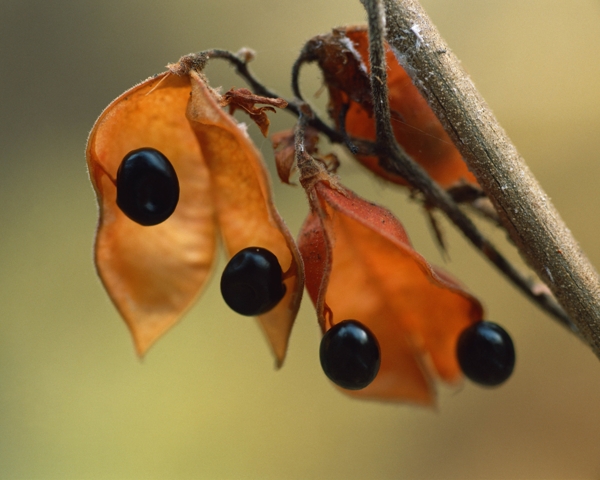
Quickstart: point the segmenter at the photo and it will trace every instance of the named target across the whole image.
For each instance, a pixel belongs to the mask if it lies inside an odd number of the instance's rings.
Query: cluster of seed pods
[[[456,382],[463,373],[474,382],[489,386],[501,384],[512,374],[515,358],[511,337],[498,325],[483,320],[482,304],[449,275],[430,264],[414,250],[403,227],[391,212],[352,193],[315,157],[316,149],[288,148],[278,159],[280,176],[286,180],[295,164],[311,210],[295,242],[274,206],[265,166],[245,131],[222,107],[244,108],[265,132],[268,124],[265,113],[286,102],[255,96],[246,90],[232,90],[223,96],[209,87],[193,56],[186,56],[166,72],[144,82],[123,94],[102,113],[90,135],[87,154],[90,177],[99,199],[100,215],[95,251],[97,270],[110,296],[131,330],[138,353],[142,354],[180,318],[209,280],[219,232],[229,259],[219,282],[224,303],[241,315],[257,317],[280,367],[284,359],[290,334],[305,286],[314,305],[323,335],[318,355],[325,375],[346,393],[366,398],[433,404],[435,400],[434,379]],[[330,90],[332,116],[336,117],[337,101],[351,101],[326,65],[339,51],[319,60]],[[364,29],[348,29],[348,36],[340,43],[340,29],[331,37],[339,50],[346,40],[354,41],[353,60],[360,63]],[[349,131],[368,117],[368,105],[355,101],[346,125]],[[436,160],[432,176],[439,169],[448,184],[450,175],[443,158]],[[293,132],[279,136],[279,145],[294,145]],[[404,85],[405,101],[415,105],[414,92]],[[456,153],[444,143],[444,151],[456,165]],[[418,117],[433,121],[428,110]],[[465,173],[462,163],[454,176]],[[397,82],[400,72],[389,76]],[[413,108],[428,109],[424,103]]]

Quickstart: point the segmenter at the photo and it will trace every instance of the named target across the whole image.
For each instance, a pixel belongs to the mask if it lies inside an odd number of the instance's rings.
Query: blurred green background
[[[519,360],[513,378],[503,387],[489,391],[467,383],[458,389],[441,387],[438,410],[356,401],[339,394],[322,375],[317,358],[319,334],[311,304],[306,299],[294,330],[286,365],[277,373],[263,337],[253,321],[233,314],[221,301],[215,281],[185,318],[140,361],[136,358],[129,335],[95,275],[91,256],[97,205],[86,173],[84,150],[87,134],[103,108],[118,94],[187,53],[204,49],[252,47],[258,54],[252,69],[270,87],[289,97],[289,69],[305,40],[338,25],[365,21],[359,0],[156,1],[142,0],[64,1],[0,0],[0,479],[193,479],[250,478],[265,479],[600,478],[600,363],[586,347],[529,303],[499,276],[449,225],[444,225],[452,259],[444,265],[484,301],[490,318],[505,325],[515,340]],[[593,262],[598,265],[600,146],[600,1],[422,0],[425,7],[465,66]],[[347,184],[369,198],[392,207],[401,217],[419,250],[434,263],[443,264],[421,212],[402,192],[371,177],[345,158],[340,173]],[[300,189],[274,185],[279,210],[296,233],[308,206]],[[216,63],[207,69],[212,86],[246,86],[224,63]],[[303,90],[308,98],[320,88],[318,71],[308,68],[302,74]],[[274,117],[272,131],[291,127],[294,118],[283,112]],[[271,145],[252,130],[258,145],[272,167]],[[501,235],[484,226],[513,258],[518,258]]]

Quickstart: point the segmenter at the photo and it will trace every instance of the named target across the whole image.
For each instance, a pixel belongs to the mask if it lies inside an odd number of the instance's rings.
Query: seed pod
[[[365,389],[343,392],[356,396],[381,400],[408,401],[424,404],[435,404],[434,378],[454,383],[462,377],[455,351],[457,338],[464,329],[482,318],[482,305],[446,273],[432,266],[414,250],[400,222],[387,210],[361,198],[343,186],[318,163],[305,156],[299,161],[300,181],[308,195],[312,211],[300,231],[298,245],[304,261],[307,290],[316,308],[318,319],[324,334],[341,319],[358,318],[377,338],[381,353],[381,367],[374,380]]]
[[[375,141],[375,125],[369,75],[368,30],[366,24],[335,29],[331,34],[317,36],[307,42],[302,53],[308,61],[316,61],[323,72],[324,82],[329,92],[329,114],[339,129],[342,109],[347,108],[345,119],[345,129],[350,136]],[[393,132],[397,141],[412,158],[424,168],[434,180],[444,187],[465,182],[477,185],[475,178],[469,170],[460,153],[425,99],[414,85],[410,77],[400,64],[386,43],[387,80]],[[374,156],[356,155],[357,159],[365,166],[378,175],[395,183],[406,185],[406,181],[381,167],[378,158]]]
[[[98,198],[100,214],[95,247],[95,258],[98,272],[106,289],[131,331],[137,351],[141,355],[176,322],[192,304],[208,280],[215,258],[218,234],[222,239],[228,256],[248,246],[259,245],[273,252],[286,272],[285,279],[286,292],[280,302],[270,311],[259,316],[258,320],[272,348],[278,367],[283,362],[291,329],[299,307],[303,289],[302,263],[293,238],[274,206],[270,184],[262,158],[250,139],[234,118],[220,108],[236,101],[236,91],[228,92],[227,102],[209,86],[204,76],[197,70],[203,63],[201,56],[190,55],[183,58],[168,71],[145,81],[126,92],[110,104],[97,120],[90,134],[86,154],[90,177]],[[177,206],[168,220],[149,228],[131,221],[117,204],[118,169],[128,152],[148,147],[161,152],[169,161],[177,174],[180,191]],[[261,99],[242,92],[246,111]]]

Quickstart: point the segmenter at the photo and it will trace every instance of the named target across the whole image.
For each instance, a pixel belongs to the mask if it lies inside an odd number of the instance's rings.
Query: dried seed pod
[[[95,259],[99,274],[109,295],[131,330],[137,351],[141,355],[176,322],[197,297],[208,279],[215,259],[217,235],[221,234],[228,256],[251,245],[260,245],[275,253],[285,272],[286,294],[273,309],[259,316],[258,320],[266,335],[279,365],[283,362],[291,329],[299,307],[303,288],[302,262],[293,238],[275,208],[266,169],[259,153],[243,129],[220,106],[228,103],[208,85],[204,76],[195,69],[203,64],[202,59],[193,55],[184,57],[168,71],[147,80],[126,92],[110,104],[98,119],[89,137],[86,154],[90,177],[98,198],[100,213],[95,249]],[[160,151],[169,160],[177,174],[180,190],[177,207],[167,221],[149,228],[131,221],[117,205],[116,174],[124,157],[130,152],[141,148],[150,148]],[[245,109],[251,109],[251,102],[261,100],[244,94]],[[235,97],[235,92],[229,92],[229,102]],[[257,112],[262,122],[265,127],[264,115]]]
[[[369,76],[368,30],[366,25],[336,28],[331,34],[321,35],[310,40],[304,47],[303,54],[307,61],[316,61],[323,72],[324,80],[329,92],[329,115],[339,128],[343,109],[347,109],[345,116],[345,130],[350,136],[375,141],[375,126]],[[478,185],[475,178],[468,168],[461,155],[437,118],[406,72],[399,63],[390,48],[386,45],[387,78],[392,124],[396,140],[415,161],[425,168],[431,177],[443,187],[466,183]],[[357,159],[366,167],[383,178],[402,185],[407,184],[402,178],[387,171],[381,167],[377,158],[372,156],[356,155]]]
[[[365,389],[345,392],[351,395],[382,400],[403,401],[431,404],[435,402],[434,379],[439,378],[448,382],[458,381],[462,376],[455,352],[458,336],[465,328],[481,319],[483,313],[481,304],[448,275],[430,264],[414,250],[400,222],[387,210],[361,198],[340,184],[321,164],[301,156],[299,163],[301,182],[307,193],[312,210],[300,232],[298,243],[305,267],[307,290],[316,308],[318,318],[324,334],[341,319],[357,318],[378,338],[381,354],[381,366],[375,379]]]

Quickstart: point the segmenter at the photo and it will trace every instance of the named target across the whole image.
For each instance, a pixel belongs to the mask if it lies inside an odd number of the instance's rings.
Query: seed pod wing
[[[89,137],[86,154],[90,176],[98,198],[100,214],[95,246],[95,261],[102,282],[132,333],[137,351],[141,355],[170,327],[193,302],[208,278],[213,262],[216,243],[216,230],[208,170],[194,134],[185,116],[190,90],[189,77],[163,73],[144,82],[126,92],[109,105],[97,121]],[[180,198],[174,213],[163,223],[150,227],[144,227],[127,218],[116,204],[116,188],[114,182],[120,164],[126,154],[133,150],[150,147],[160,151],[170,160],[179,178]]]
[[[306,264],[307,288],[316,306],[320,323],[326,329],[331,327],[327,317],[332,316],[334,324],[349,318],[363,322],[375,335],[381,347],[381,368],[373,383],[364,389],[347,393],[357,396],[385,400],[404,400],[431,405],[435,400],[433,381],[436,377],[451,382],[461,377],[455,354],[456,341],[462,329],[481,318],[482,308],[478,301],[459,287],[450,277],[431,267],[412,247],[402,226],[388,210],[365,201],[335,182],[318,182],[314,183],[311,198],[313,213],[303,227],[299,240],[299,247]]]
[[[191,71],[192,95],[188,106],[187,115],[208,166],[213,187],[213,199],[224,244],[229,257],[246,247],[255,246],[268,249],[276,255],[285,273],[286,294],[274,309],[257,317],[270,343],[279,366],[283,362],[291,329],[299,307],[304,283],[302,262],[293,238],[274,206],[271,188],[263,161],[244,129],[219,107],[220,97],[207,84],[200,74]]]

